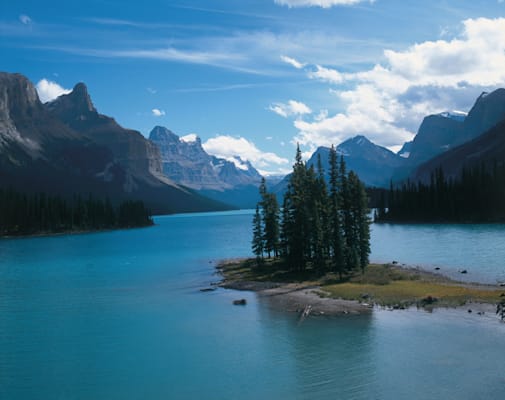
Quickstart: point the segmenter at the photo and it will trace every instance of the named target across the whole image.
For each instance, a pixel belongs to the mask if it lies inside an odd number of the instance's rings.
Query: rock
[[[233,301],[233,305],[246,305],[247,303],[246,299],[238,299]]]
[[[472,310],[470,309],[468,309],[468,313],[472,313]]]
[[[429,295],[424,298],[419,301],[421,302],[419,302],[421,306],[431,305],[437,302],[438,300],[437,298],[430,295]]]
[[[467,274],[467,270],[465,269],[458,271],[462,274]]]
[[[216,287],[212,287],[210,288],[204,288],[200,289],[200,292],[211,292],[216,290]]]
[[[361,299],[369,299],[370,297],[371,296],[367,293],[364,293],[360,295]]]
[[[435,267],[435,270],[438,270],[436,271],[440,270],[440,267]]]

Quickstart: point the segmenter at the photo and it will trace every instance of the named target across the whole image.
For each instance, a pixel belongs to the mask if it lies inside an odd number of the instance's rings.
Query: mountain
[[[343,156],[348,170],[353,170],[366,185],[370,187],[388,187],[393,171],[404,163],[404,159],[384,147],[376,145],[362,135],[358,135],[341,143],[336,149],[339,156]],[[320,146],[308,161],[308,166],[312,165],[317,166],[317,157],[320,155],[324,170],[328,173],[329,169],[329,148]]]
[[[416,181],[422,181],[428,183],[432,172],[437,168],[442,168],[445,176],[451,178],[459,178],[463,167],[469,168],[478,166],[483,168],[488,171],[492,171],[495,165],[502,167],[505,163],[505,117],[501,122],[495,125],[485,133],[470,141],[432,159],[418,167],[411,176],[411,180]]]
[[[353,170],[364,184],[369,187],[379,187],[384,188],[389,187],[391,176],[395,170],[404,164],[405,160],[400,156],[381,146],[374,144],[364,136],[358,135],[341,143],[336,149],[338,156],[343,156],[348,170]],[[318,148],[307,162],[308,167],[313,165],[317,170],[318,157],[321,157],[322,166],[328,179],[329,174],[329,156],[330,148],[322,146]],[[273,191],[279,194],[285,193],[290,174],[286,178],[274,187]]]
[[[42,104],[32,83],[25,77],[19,74],[0,73],[0,174],[2,187],[11,187],[19,191],[30,192],[44,192],[68,197],[76,193],[84,195],[92,194],[99,197],[108,197],[115,202],[130,199],[142,200],[156,213],[200,211],[225,208],[224,204],[219,204],[178,186],[162,175],[160,158],[156,147],[149,143],[140,133],[122,128],[112,118],[99,114],[94,107],[84,84],[77,84],[73,92],[47,104]]]
[[[452,118],[450,113],[440,113],[442,114],[431,115],[424,118],[412,143],[410,150],[410,154],[408,158],[410,165],[418,165],[431,158],[446,151],[462,140],[464,128],[464,122],[459,119]]]
[[[255,168],[248,162],[236,157],[228,159],[217,158],[206,153],[202,146],[200,138],[194,134],[180,137],[165,127],[155,126],[149,136],[149,140],[159,148],[162,162],[162,170],[165,175],[176,183],[195,190],[206,196],[240,208],[249,208],[254,206],[258,200],[258,187],[262,177]]]
[[[505,119],[505,89],[498,89],[490,93],[483,92],[477,99],[468,114],[459,111],[445,112],[425,117],[410,147],[409,155],[404,166],[396,170],[393,176],[393,181],[397,182],[416,175],[416,169],[433,158],[438,156],[478,137],[501,121]],[[404,150],[401,156],[407,155]],[[404,146],[408,146],[407,142]]]
[[[402,147],[396,154],[403,158],[409,158],[412,147],[413,141],[408,141],[410,142],[405,142]]]

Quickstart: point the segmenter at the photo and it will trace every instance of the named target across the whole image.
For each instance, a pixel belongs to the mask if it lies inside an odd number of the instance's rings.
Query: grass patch
[[[309,268],[303,272],[294,272],[289,270],[282,260],[266,260],[259,266],[255,259],[247,259],[222,263],[219,268],[227,282],[244,281],[290,283],[303,283],[309,285],[320,285],[324,296],[353,300],[381,305],[401,308],[416,304],[423,307],[444,306],[457,306],[472,302],[497,303],[503,290],[489,288],[484,286],[466,284],[453,281],[443,276],[416,269],[405,268],[388,264],[372,264],[368,266],[363,274],[359,273],[352,276],[348,276],[342,281],[334,274],[318,275]]]

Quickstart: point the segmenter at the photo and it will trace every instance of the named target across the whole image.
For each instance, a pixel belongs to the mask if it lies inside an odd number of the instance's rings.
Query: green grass
[[[310,269],[302,273],[289,271],[285,264],[278,260],[267,260],[259,267],[254,259],[248,259],[222,263],[219,268],[227,281],[255,281],[259,282],[300,283],[311,285],[321,285],[321,295],[336,298],[361,301],[385,306],[404,307],[416,304],[427,307],[440,306],[456,306],[472,302],[497,303],[503,290],[496,289],[480,285],[469,285],[453,281],[445,277],[416,269],[404,268],[387,264],[383,265],[373,264],[368,266],[363,274],[359,273],[340,281],[335,274],[317,275]]]

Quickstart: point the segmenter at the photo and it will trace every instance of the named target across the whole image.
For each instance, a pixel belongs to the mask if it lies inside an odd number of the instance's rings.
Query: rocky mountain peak
[[[20,74],[1,72],[0,75],[0,120],[6,121],[14,114],[21,117],[30,113],[30,109],[41,107],[37,92],[34,86],[27,78]]]
[[[179,140],[179,136],[177,135],[167,128],[162,126],[155,126],[151,131],[149,137],[150,140],[155,141],[162,141],[176,142]]]
[[[56,99],[46,104],[49,110],[53,111],[57,110],[59,115],[68,117],[72,116],[74,118],[83,120],[92,115],[96,115],[97,111],[93,104],[87,88],[84,83],[77,83],[71,92],[60,96]]]

